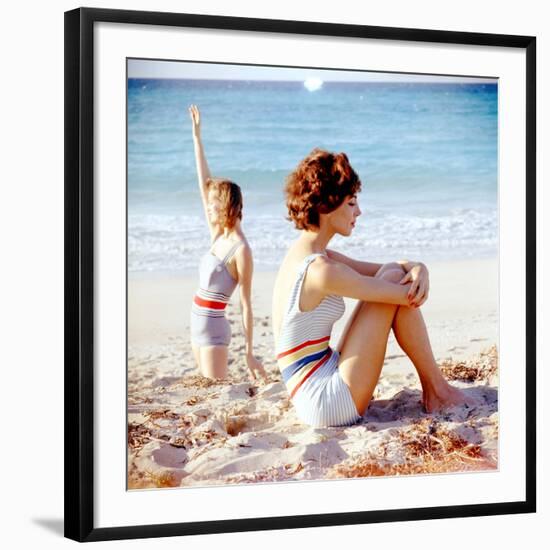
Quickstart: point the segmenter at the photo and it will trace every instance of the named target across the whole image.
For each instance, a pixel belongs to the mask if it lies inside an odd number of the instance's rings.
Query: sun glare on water
[[[304,81],[304,86],[308,91],[312,92],[318,90],[322,87],[323,83],[322,79],[316,78],[309,78]]]

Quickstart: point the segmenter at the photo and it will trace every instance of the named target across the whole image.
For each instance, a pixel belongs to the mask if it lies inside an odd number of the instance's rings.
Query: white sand
[[[414,369],[392,337],[389,342],[384,370],[370,407],[361,423],[353,427],[320,429],[302,425],[294,413],[274,360],[270,313],[272,288],[275,274],[257,272],[254,279],[253,298],[255,325],[255,354],[263,361],[271,380],[265,385],[249,383],[242,353],[244,346],[236,291],[227,313],[233,330],[230,352],[231,382],[212,383],[197,375],[189,341],[189,308],[197,284],[195,278],[129,277],[128,299],[129,383],[129,469],[130,487],[143,487],[322,478],[338,475],[374,475],[356,465],[372,465],[372,456],[385,456],[383,464],[389,466],[410,464],[411,441],[452,440],[467,450],[454,455],[449,449],[443,455],[428,445],[429,452],[420,459],[453,455],[464,457],[464,469],[496,468],[497,432],[497,376],[479,377],[477,383],[453,382],[479,398],[481,405],[473,410],[460,409],[445,415],[427,415],[421,410],[419,382]],[[436,358],[441,362],[447,359],[455,363],[469,359],[472,365],[487,366],[496,362],[495,354],[479,357],[479,353],[498,343],[498,267],[495,259],[430,264],[430,299],[422,308]],[[353,301],[346,300],[346,314],[335,327],[334,346],[353,306]]]

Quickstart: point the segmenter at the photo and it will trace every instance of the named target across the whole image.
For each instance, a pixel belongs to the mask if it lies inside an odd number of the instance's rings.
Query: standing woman
[[[200,114],[197,106],[191,105],[189,109],[191,120],[199,188],[210,235],[211,248],[201,259],[199,270],[200,287],[194,297],[191,312],[191,338],[194,357],[201,373],[208,378],[226,378],[228,371],[228,347],[231,337],[231,328],[225,314],[225,309],[234,290],[239,284],[242,320],[245,342],[246,361],[250,377],[255,380],[259,373],[265,380],[267,376],[261,364],[253,355],[253,314],[251,302],[251,291],[253,268],[252,252],[241,228],[242,210],[242,198],[240,186],[226,179],[212,178],[206,160],[200,134]]]
[[[289,217],[300,231],[299,237],[290,247],[278,272],[273,297],[273,324],[278,364],[297,413],[304,423],[316,426],[350,425],[360,419],[367,408],[381,373],[389,334],[392,329],[399,344],[417,369],[423,389],[422,401],[426,411],[432,412],[456,405],[472,404],[460,390],[448,384],[440,371],[433,355],[420,307],[427,300],[429,287],[428,269],[423,263],[406,261],[381,264],[356,260],[327,248],[334,235],[350,236],[360,213],[357,196],[362,185],[344,153],[335,154],[315,148],[288,177],[285,190]],[[333,325],[345,312],[345,296],[359,300],[335,350],[331,349],[329,343]]]

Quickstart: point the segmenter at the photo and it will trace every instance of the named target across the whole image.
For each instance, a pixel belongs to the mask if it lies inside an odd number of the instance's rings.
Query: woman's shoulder
[[[325,253],[315,252],[306,255],[303,259],[304,262],[309,265],[309,269],[313,271],[322,271],[330,268],[337,265],[339,262],[331,258]]]
[[[307,271],[308,287],[313,283],[314,287],[322,288],[322,282],[326,276],[327,267],[331,266],[334,262],[324,254],[314,252],[307,250],[296,250],[292,252],[289,251],[280,265],[276,279],[276,289],[284,289],[288,290],[296,281],[298,277],[303,277]]]
[[[235,250],[240,249],[242,244],[246,248],[251,249],[248,241],[244,235],[239,235],[226,237],[222,232],[214,239],[214,241],[220,249],[229,250],[233,249]]]
[[[234,248],[237,253],[248,255],[252,254],[252,249],[246,237],[242,236],[242,237],[236,239],[230,244],[231,248]]]
[[[313,283],[315,287],[321,289],[326,286],[326,282],[337,276],[342,264],[336,260],[332,259],[328,255],[321,253],[312,253],[312,254],[303,259],[305,264],[304,269],[307,269],[308,274],[309,284]]]
[[[243,263],[251,263],[253,260],[252,248],[246,238],[243,236],[242,238],[236,239],[229,245],[229,249],[232,253],[231,255],[234,257],[238,264]]]
[[[291,272],[296,272],[303,268],[314,271],[319,270],[317,269],[323,270],[326,266],[335,264],[336,262],[330,258],[327,254],[313,251],[312,250],[297,246],[291,246],[280,265],[280,271]]]

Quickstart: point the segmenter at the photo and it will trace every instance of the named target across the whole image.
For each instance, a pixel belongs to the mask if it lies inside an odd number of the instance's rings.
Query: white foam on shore
[[[427,260],[439,260],[488,257],[496,252],[498,243],[498,222],[496,210],[454,209],[447,215],[408,215],[369,210],[360,218],[352,236],[348,238],[336,237],[332,246],[336,249],[361,259],[384,262],[404,257]],[[130,215],[128,234],[128,272],[195,272],[202,254],[209,249],[208,233],[201,211],[200,215]],[[256,269],[273,270],[277,268],[290,244],[299,235],[282,215],[266,214],[250,214],[243,222],[243,229],[252,247]]]

